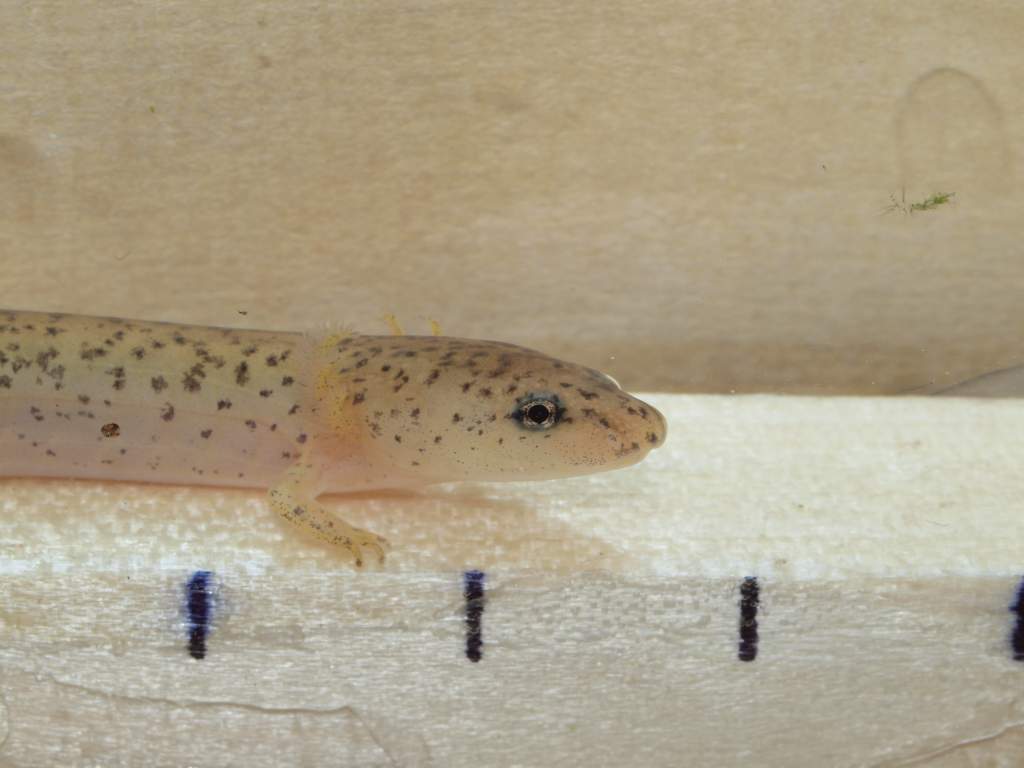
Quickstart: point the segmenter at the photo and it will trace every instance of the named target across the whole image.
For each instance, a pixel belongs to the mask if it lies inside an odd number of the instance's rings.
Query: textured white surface
[[[1008,400],[661,396],[649,396],[670,420],[670,442],[636,468],[577,481],[440,490],[431,496],[334,499],[395,544],[386,568],[359,574],[318,546],[296,539],[249,493],[230,491],[31,481],[5,482],[0,527],[0,765],[372,765],[393,766],[675,765],[716,766],[1014,766],[1024,747],[1023,663],[1014,661],[1010,640],[1024,541],[1021,517],[1024,406]],[[188,656],[184,584],[197,568],[214,571],[213,621],[203,661]],[[466,660],[462,572],[473,567],[487,572],[481,662]],[[737,661],[739,584],[753,574],[761,583],[758,657],[752,664]]]

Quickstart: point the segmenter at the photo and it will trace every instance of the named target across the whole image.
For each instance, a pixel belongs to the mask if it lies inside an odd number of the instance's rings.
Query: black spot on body
[[[201,387],[201,384],[193,369],[185,374],[182,381],[185,391],[192,393],[200,391]]]
[[[36,357],[36,364],[45,372],[47,371],[49,363],[59,355],[58,351],[55,348],[51,347],[46,350],[39,352]]]

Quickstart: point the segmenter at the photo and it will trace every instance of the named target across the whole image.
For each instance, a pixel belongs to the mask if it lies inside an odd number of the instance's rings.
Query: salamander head
[[[346,422],[360,433],[361,446],[374,465],[393,467],[414,482],[537,480],[586,474],[633,465],[665,441],[666,423],[659,411],[624,392],[610,377],[589,368],[569,363],[524,348],[503,343],[440,337],[385,337],[353,336],[335,360],[347,364],[336,369],[352,395],[346,400]]]

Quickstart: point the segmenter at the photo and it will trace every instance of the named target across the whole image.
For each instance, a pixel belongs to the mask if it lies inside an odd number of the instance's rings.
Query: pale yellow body
[[[76,477],[138,482],[267,487],[274,511],[324,540],[347,548],[361,565],[363,548],[384,556],[384,540],[329,515],[315,500],[321,493],[420,486],[454,480],[502,480],[555,478],[631,465],[664,440],[665,423],[656,410],[621,391],[613,381],[595,371],[508,344],[441,337],[277,333],[29,312],[0,311],[0,476]]]

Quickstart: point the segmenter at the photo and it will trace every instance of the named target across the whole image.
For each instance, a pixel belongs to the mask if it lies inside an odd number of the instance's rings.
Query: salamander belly
[[[0,404],[0,456],[4,456],[0,467],[4,476],[69,477],[179,484],[269,487],[293,461],[299,452],[283,431],[278,435],[269,432],[271,423],[254,421],[255,427],[174,408],[172,421],[164,422],[162,414],[172,413],[165,405],[155,412],[152,407],[124,404],[91,410],[56,401],[40,408],[38,413],[26,416],[16,401],[8,400]],[[44,417],[36,422],[35,415]]]
[[[71,477],[156,483],[267,487],[297,458],[309,438],[303,377],[306,363],[301,336],[99,318],[0,311],[0,476]]]

